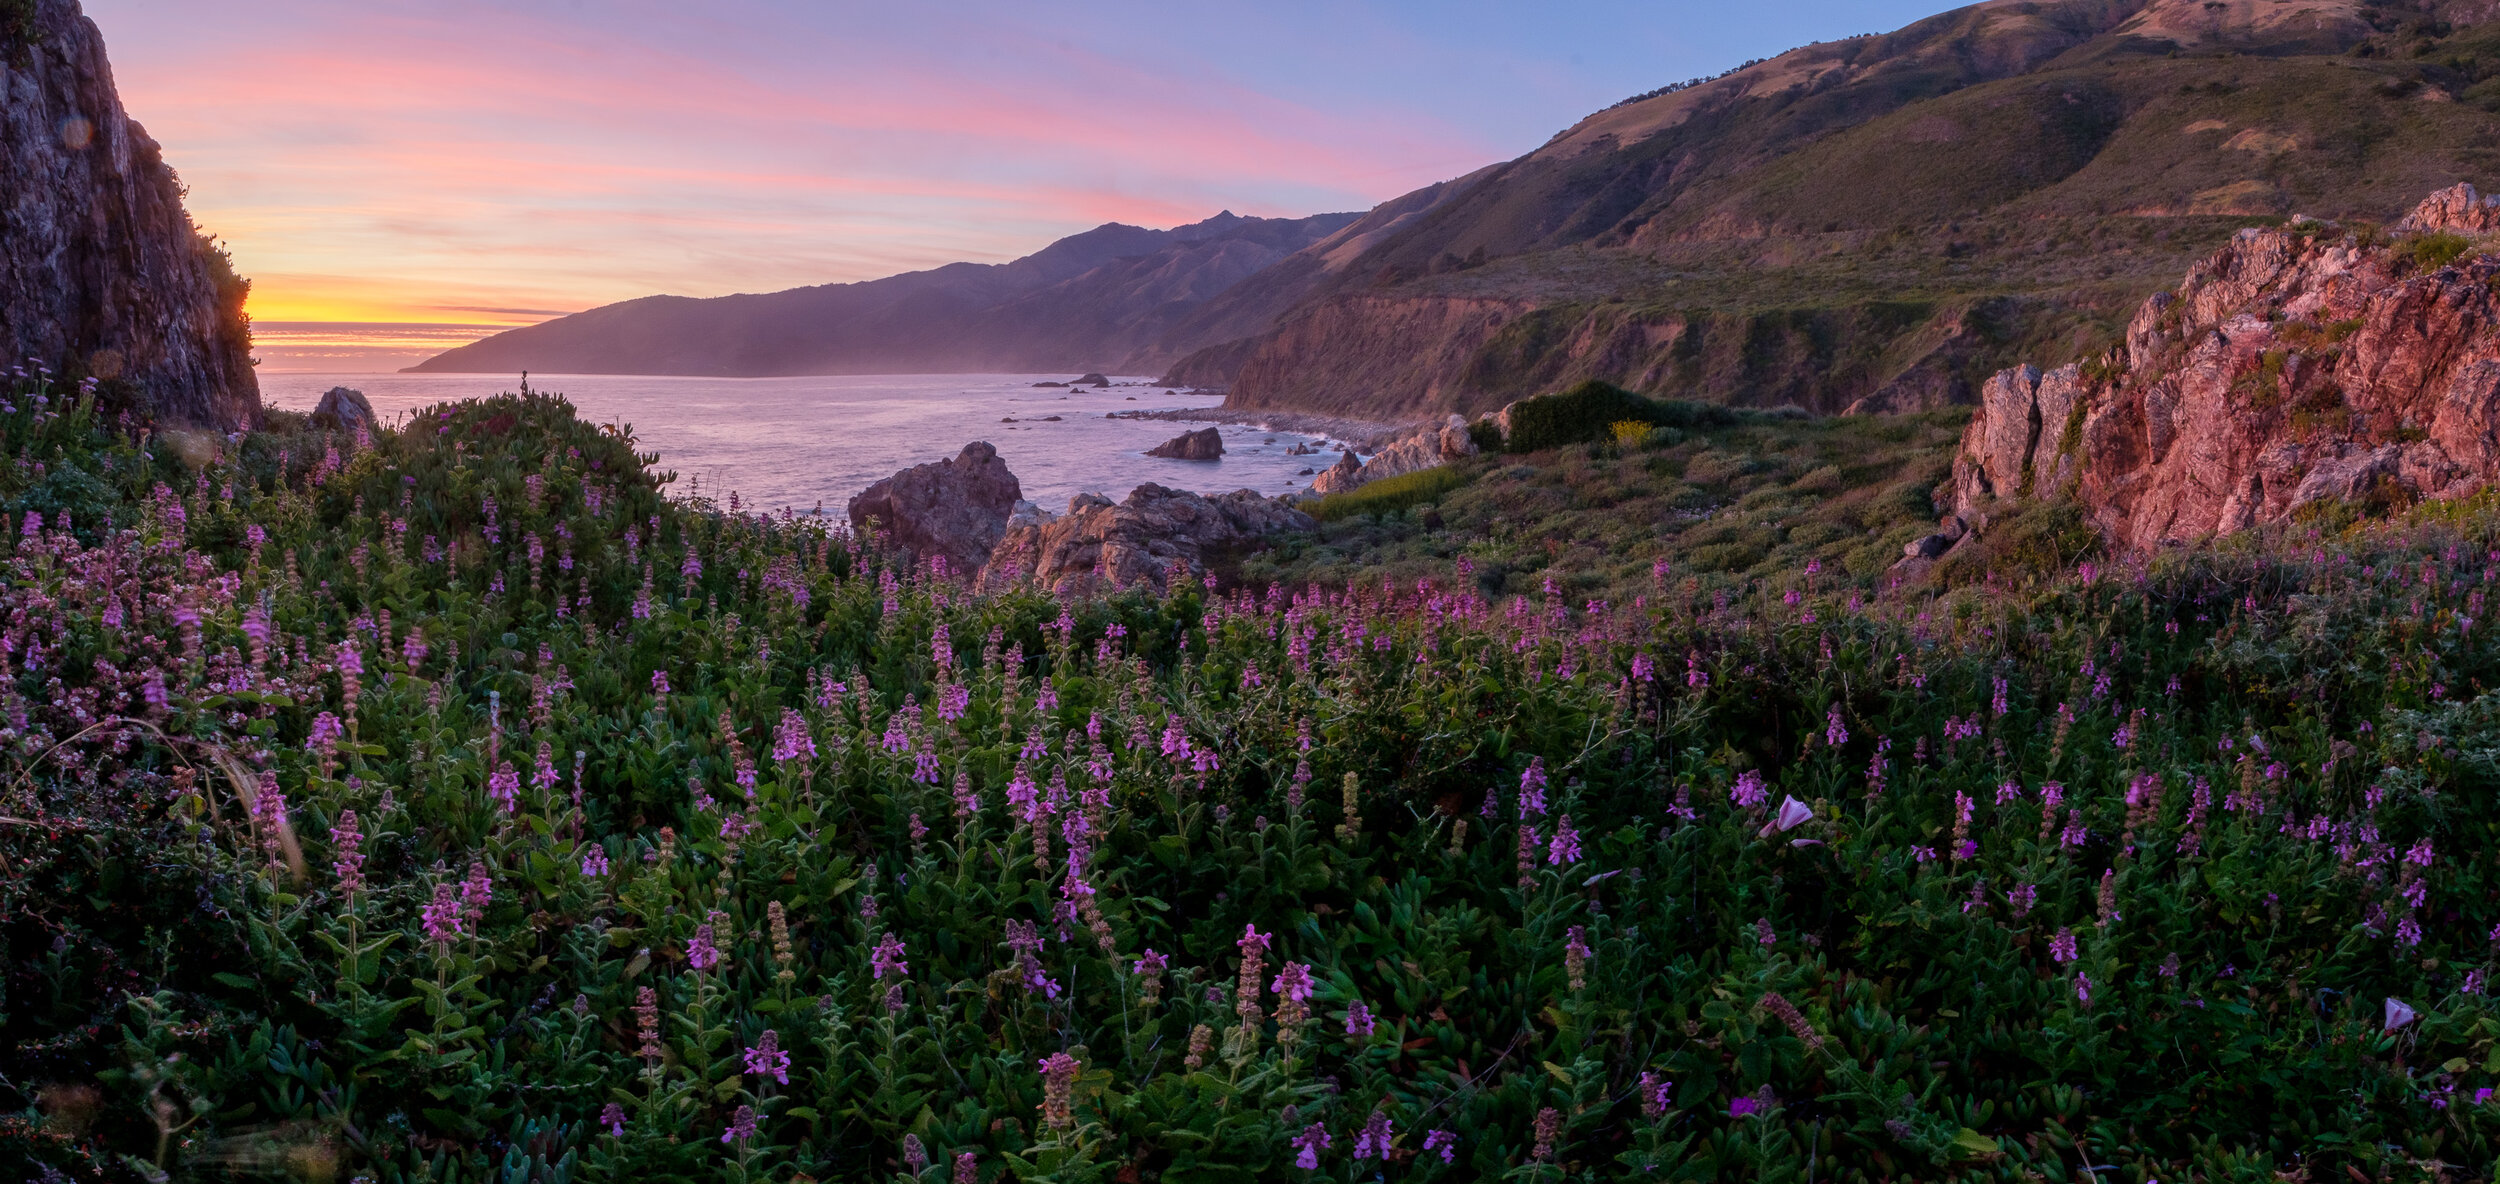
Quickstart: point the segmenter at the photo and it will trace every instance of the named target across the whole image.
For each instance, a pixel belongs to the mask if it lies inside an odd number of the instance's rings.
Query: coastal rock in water
[[[1110,380],[1104,375],[1100,373],[1088,373],[1078,378],[1070,385],[1079,386],[1086,386],[1107,387],[1111,385]]]
[[[1009,519],[1023,498],[1020,483],[988,442],[973,442],[952,460],[918,465],[872,485],[848,502],[848,517],[854,531],[865,537],[872,528],[882,533],[888,543],[920,561],[943,557],[949,572],[969,576],[977,571],[1008,528]]]
[[[1216,460],[1224,454],[1224,447],[1217,427],[1207,428],[1181,434],[1147,451],[1146,455],[1159,458],[1193,460]]]
[[[32,358],[74,375],[126,381],[141,399],[139,409],[164,421],[233,430],[259,426],[260,402],[243,305],[248,288],[185,213],[178,182],[155,141],[128,117],[117,96],[100,32],[72,0],[30,0],[24,18],[0,15],[0,348],[10,362]],[[20,28],[32,36],[16,44]]]
[[[1314,479],[1311,489],[1314,493],[1325,495],[1351,489],[1360,483],[1362,462],[1350,449],[1341,453],[1337,462]]]
[[[1464,417],[1452,414],[1442,423],[1422,426],[1390,442],[1369,460],[1348,471],[1346,461],[1353,456],[1349,453],[1332,469],[1313,484],[1314,491],[1323,494],[1341,492],[1380,479],[1433,468],[1479,451]]]
[[[1208,552],[1245,544],[1273,531],[1313,529],[1312,518],[1277,500],[1246,489],[1212,498],[1144,483],[1117,505],[1098,495],[1079,494],[1062,519],[1010,530],[992,553],[984,577],[985,584],[1003,587],[1027,578],[1063,594],[1083,594],[1100,587],[1123,588],[1147,583],[1160,588],[1173,569],[1201,574]]]
[[[2425,267],[2404,236],[2379,245],[2315,222],[2246,230],[2189,272],[2179,289],[2148,299],[2131,323],[2124,350],[2088,367],[2008,369],[1987,382],[1954,461],[1953,496],[1958,516],[1983,529],[1990,508],[2027,499],[2072,497],[2113,543],[2138,550],[2243,530],[2323,502],[2386,503],[2462,497],[2500,480],[2500,258],[2470,250],[2448,267]],[[2410,235],[2445,233],[2476,238],[2500,233],[2500,205],[2462,184],[2433,196],[2397,225]]]
[[[361,391],[340,386],[325,392],[312,414],[313,421],[319,426],[351,429],[361,426],[368,428],[377,426],[375,413],[368,399]]]

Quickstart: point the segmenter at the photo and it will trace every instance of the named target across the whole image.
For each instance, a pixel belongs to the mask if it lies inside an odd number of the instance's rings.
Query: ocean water
[[[669,493],[701,492],[724,500],[732,490],[749,506],[842,516],[851,496],[903,467],[953,457],[971,440],[990,441],[1020,481],[1025,497],[1058,512],[1080,491],[1120,499],[1141,482],[1212,494],[1247,488],[1271,495],[1301,490],[1336,455],[1289,455],[1295,444],[1324,444],[1316,437],[1221,424],[1226,454],[1215,462],[1147,458],[1143,451],[1200,424],[1106,419],[1110,411],[1215,406],[1216,398],[1173,394],[1134,377],[1108,388],[1035,388],[1032,383],[1071,375],[848,376],[754,379],[533,374],[532,389],[566,395],[586,419],[630,425],[643,451],[659,453],[659,468],[679,474]],[[277,372],[260,375],[264,405],[308,412],[333,385],[361,389],[386,421],[435,403],[514,390],[516,379],[484,375]]]

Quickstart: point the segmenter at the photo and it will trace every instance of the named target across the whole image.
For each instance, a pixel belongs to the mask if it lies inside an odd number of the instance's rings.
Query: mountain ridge
[[[1218,343],[1173,365],[1168,379],[1229,388],[1228,406],[1254,410],[1336,407],[1377,418],[1483,411],[1550,385],[1600,377],[1655,394],[1749,404],[1793,402],[1817,411],[1900,410],[1971,401],[1985,376],[2024,358],[2078,358],[2121,333],[2128,311],[2243,224],[2297,213],[2383,221],[2429,190],[2500,173],[2500,38],[2477,26],[2495,14],[2493,3],[2181,3],[2176,0],[1991,0],[1882,34],[1804,47],[1710,81],[1627,102],[1589,116],[1523,157],[1499,164],[1313,284],[1260,335]],[[1247,284],[1194,314],[1212,322],[1253,289]]]
[[[873,280],[716,297],[647,296],[498,334],[409,366],[409,372],[663,373],[734,377],[884,372],[1093,370],[1157,348],[1186,310],[1361,217],[1353,212],[1274,220],[1224,213],[1165,231],[1109,222],[1003,264],[955,263]],[[1174,358],[1187,350],[1164,345]]]

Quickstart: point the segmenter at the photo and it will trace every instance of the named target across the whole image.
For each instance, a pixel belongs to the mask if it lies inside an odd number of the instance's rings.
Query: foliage
[[[363,439],[289,425],[188,457],[39,387],[0,399],[0,496],[24,508],[67,466],[105,489],[9,521],[0,707],[10,771],[0,816],[0,1145],[44,1179],[700,1180],[1897,1179],[2450,1178],[2499,1154],[2500,1015],[2488,998],[2500,830],[2500,653],[2483,600],[2500,566],[2500,519],[2488,505],[2229,546],[1940,597],[1823,571],[1789,586],[1658,570],[1635,596],[1582,600],[1555,571],[1522,596],[1486,599],[1462,577],[1269,589],[1192,583],[1086,601],[950,584],[798,518],[666,498],[627,429],[588,426],[547,395],[446,404]],[[1756,431],[1842,448],[1871,427],[1765,421],[1654,453],[1690,470]]]
[[[1303,508],[1315,518],[1324,522],[1362,514],[1390,514],[1431,501],[1465,483],[1466,476],[1457,469],[1444,465],[1374,480],[1342,493],[1332,494]]]
[[[1945,463],[1969,413],[1963,408],[1907,415],[1791,419],[1758,411],[1711,409],[1694,427],[1654,427],[1637,450],[1589,442],[1524,455],[1472,458],[1449,466],[1465,483],[1434,497],[1434,515],[1382,518],[1342,517],[1241,561],[1231,574],[1248,581],[1351,583],[1383,576],[1403,581],[1443,577],[1457,565],[1489,595],[1535,590],[1550,572],[1574,598],[1628,599],[1649,588],[1654,568],[1717,572],[1780,586],[1799,583],[1809,565],[1871,581],[1882,580],[1909,540],[1934,531],[1938,513],[1929,493],[1948,474]],[[1669,413],[1697,406],[1660,403]]]
[[[2445,232],[2435,232],[2406,238],[2396,249],[2398,256],[2412,264],[2415,270],[2424,272],[2433,271],[2446,267],[2472,250],[2475,244],[2463,236]]]
[[[1684,428],[1723,426],[1738,422],[1741,414],[1718,405],[1647,399],[1606,382],[1591,380],[1563,392],[1529,398],[1511,406],[1506,449],[1513,452],[1535,452],[1586,441],[1624,437],[1624,427],[1657,425]]]

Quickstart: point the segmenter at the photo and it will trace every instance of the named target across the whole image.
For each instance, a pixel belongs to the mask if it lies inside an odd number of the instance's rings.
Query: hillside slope
[[[1355,221],[1356,214],[1329,214],[1289,220],[1245,218],[1228,213],[1164,232],[1113,223],[1061,240],[1030,256],[997,266],[963,263],[875,280],[706,299],[654,295],[506,332],[428,359],[414,371],[686,374],[720,376],[957,371],[1045,371],[1105,368],[1165,338],[1185,311]]]
[[[1659,394],[1830,411],[1917,408],[1970,400],[1984,376],[2020,358],[2067,361],[2115,341],[2132,307],[2246,223],[2298,213],[2358,220],[2392,219],[2424,191],[2500,172],[2500,35],[2475,26],[2490,4],[2283,4],[2001,0],[1933,17],[1891,34],[1807,47],[1709,82],[1643,98],[1591,116],[1533,153],[1490,170],[1338,266],[1261,334],[1212,347],[1174,366],[1173,379],[1229,384],[1237,407],[1354,407],[1374,417],[1485,409],[1552,385],[1600,377]],[[1248,286],[1196,311],[1211,322]]]

